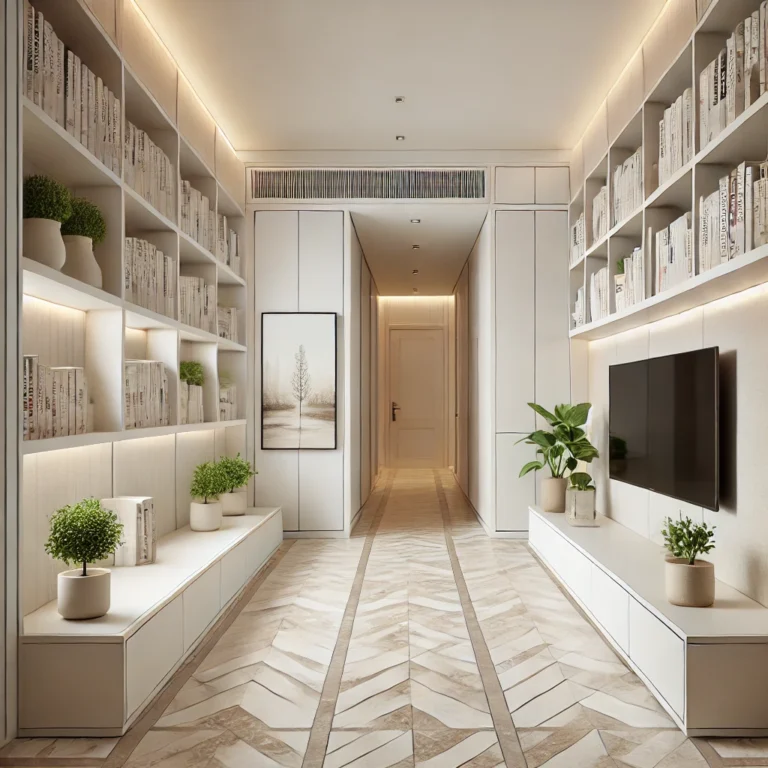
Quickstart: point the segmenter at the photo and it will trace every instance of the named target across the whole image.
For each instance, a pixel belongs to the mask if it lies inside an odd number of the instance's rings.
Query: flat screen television
[[[713,510],[719,507],[719,394],[718,347],[611,366],[609,370],[609,465],[611,478]]]

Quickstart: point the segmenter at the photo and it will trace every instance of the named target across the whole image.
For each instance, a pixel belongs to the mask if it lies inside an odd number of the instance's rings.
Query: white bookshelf
[[[698,198],[715,190],[716,180],[742,162],[764,160],[768,149],[768,93],[764,94],[704,148],[700,145],[698,106],[700,73],[715,56],[740,21],[760,7],[760,0],[714,0],[656,82],[645,82],[643,103],[609,144],[601,159],[572,179],[573,196],[569,209],[570,224],[574,223],[582,211],[586,212],[587,248],[585,256],[570,267],[570,338],[592,340],[606,337],[662,319],[768,281],[768,250],[762,246],[704,273],[699,273],[698,239],[699,235]],[[595,242],[592,237],[592,200],[606,180],[609,188],[609,199],[613,200],[612,177],[614,167],[639,146],[643,146],[643,204],[631,215],[611,228],[606,236]],[[696,273],[693,278],[664,292],[653,295],[654,264],[648,241],[649,228],[653,234],[686,212],[691,212]],[[688,87],[693,87],[694,158],[660,186],[654,166],[658,161],[658,122],[666,108]],[[642,247],[646,276],[646,300],[616,314],[613,282],[617,260],[629,254],[636,245]],[[575,327],[571,313],[578,289],[583,287],[588,313],[590,276],[608,263],[610,282],[610,316]]]

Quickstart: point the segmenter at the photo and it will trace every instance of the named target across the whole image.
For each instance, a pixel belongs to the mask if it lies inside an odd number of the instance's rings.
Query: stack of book
[[[237,389],[235,385],[228,384],[226,386],[220,381],[219,396],[219,415],[220,421],[226,421],[233,420],[238,418],[237,400]]]
[[[642,146],[628,158],[625,162],[614,169],[613,182],[613,225],[618,224],[635,212],[642,204],[643,173],[642,168]]]
[[[610,314],[609,285],[609,271],[607,266],[592,274],[590,280],[590,315],[591,321],[601,320]]]
[[[574,307],[574,311],[572,315],[575,327],[578,327],[584,325],[586,321],[585,311],[584,288],[583,286],[578,288],[577,292],[577,296]]]
[[[217,220],[216,241],[216,250],[215,254],[218,261],[225,264],[231,268],[237,275],[241,275],[240,268],[239,239],[237,233],[228,227],[227,217],[222,214],[218,214]]]
[[[691,161],[695,153],[694,148],[693,121],[693,90],[689,87],[670,107],[665,110],[663,119],[659,121],[659,154],[658,165],[659,185],[666,183],[678,170]]]
[[[184,381],[180,381],[180,394],[181,424],[195,424],[204,422],[203,387],[198,385],[194,385]]]
[[[124,365],[125,387],[125,402],[124,406],[125,428],[130,429],[170,425],[170,394],[168,377],[163,363],[149,360],[126,360]]]
[[[642,247],[636,247],[631,255],[621,260],[624,271],[614,276],[615,288],[615,299],[616,313],[621,312],[628,308],[645,300],[645,261]]]
[[[239,343],[238,332],[238,312],[237,308],[231,307],[220,307],[218,309],[218,337]]]
[[[196,189],[192,187],[189,181],[181,180],[181,230],[212,254],[214,250],[217,230],[215,226],[215,212],[211,206],[209,198]]]
[[[25,0],[23,44],[24,77],[23,86],[25,95],[86,148],[115,174],[120,174],[122,112],[120,100],[104,85],[103,81],[85,66],[77,55],[58,38],[49,21],[29,3]]]
[[[593,245],[608,234],[609,227],[609,210],[608,187],[604,186],[593,200],[592,217]]]
[[[213,333],[217,333],[217,316],[215,310],[216,305],[215,292],[215,285],[206,283],[203,278],[186,276],[180,276],[179,281],[179,318],[182,323]]]
[[[700,73],[699,90],[699,116],[701,149],[717,137],[723,130],[765,93],[768,68],[768,0],[764,0],[758,9],[738,25],[717,57]]]
[[[124,253],[125,300],[168,317],[175,317],[176,283],[176,261],[162,252],[154,245],[140,238],[126,237]]]
[[[753,164],[746,164],[745,172],[746,188],[745,205],[746,209],[745,218],[745,252],[762,245],[768,244],[768,162],[762,162],[757,166]],[[751,178],[753,183],[748,183]]]
[[[23,355],[23,440],[43,439],[87,433],[88,401],[88,390],[84,369],[79,367],[50,367],[40,364],[37,355]]]
[[[123,526],[123,542],[116,551],[114,565],[118,567],[135,566],[156,562],[157,529],[153,498],[124,496],[101,500],[102,506],[115,512]]]
[[[694,276],[695,272],[693,250],[693,233],[691,227],[691,213],[687,212],[664,229],[657,232],[655,239],[655,295],[684,282]],[[652,232],[649,227],[648,242],[653,242]]]
[[[582,211],[575,224],[571,228],[571,239],[570,262],[571,266],[577,263],[585,253],[586,247],[585,216]]]
[[[177,180],[174,167],[167,155],[154,143],[146,132],[126,121],[124,149],[124,176],[126,183],[160,213],[174,222],[176,218],[175,195]]]

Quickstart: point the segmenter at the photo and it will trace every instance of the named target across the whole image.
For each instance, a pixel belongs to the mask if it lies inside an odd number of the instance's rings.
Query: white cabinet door
[[[221,563],[221,583],[220,600],[222,608],[226,605],[244,584],[246,576],[247,539],[222,558]],[[249,538],[255,538],[257,535],[253,535]]]
[[[495,174],[495,202],[501,204],[530,204],[535,202],[535,169],[531,167],[497,167]]]
[[[535,182],[535,204],[566,204],[570,203],[569,182],[569,167],[537,167]]]
[[[219,611],[221,602],[220,588],[221,582],[221,566],[218,561],[187,587],[183,594],[184,624],[184,648],[186,652],[216,617]]]
[[[496,526],[498,531],[518,531],[523,532],[528,529],[529,507],[535,503],[535,473],[530,473],[522,478],[518,477],[520,468],[526,463],[535,459],[535,447],[516,442],[524,435],[512,433],[496,434]]]
[[[625,652],[629,653],[629,596],[626,591],[601,569],[593,564],[591,590],[588,607],[597,621],[603,628]]]

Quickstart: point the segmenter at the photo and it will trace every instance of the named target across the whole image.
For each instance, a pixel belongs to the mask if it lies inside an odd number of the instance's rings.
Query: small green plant
[[[73,198],[71,202],[72,206],[72,214],[62,226],[62,235],[76,235],[91,238],[94,245],[103,242],[107,233],[106,222],[98,206],[83,198]]]
[[[625,266],[623,258],[616,261],[616,275],[620,275],[625,273]]]
[[[206,504],[218,500],[219,495],[227,491],[224,474],[220,464],[213,462],[206,462],[197,466],[194,472],[190,490],[191,496],[195,499],[199,499]]]
[[[223,475],[225,484],[226,492],[234,492],[238,489],[246,486],[251,476],[256,474],[249,462],[241,457],[239,452],[234,458],[222,456],[218,463]]]
[[[93,563],[106,558],[115,552],[122,542],[123,525],[119,521],[115,513],[104,508],[97,498],[89,498],[57,510],[50,519],[50,533],[45,545],[45,551],[52,557],[69,565],[82,564],[82,575],[87,576],[87,563]]]
[[[705,523],[699,524],[693,522],[690,518],[681,516],[678,522],[668,517],[665,519],[662,531],[666,548],[674,557],[686,559],[689,565],[693,565],[698,555],[707,554],[715,548],[714,537],[715,528],[709,528]]]
[[[569,476],[569,480],[571,487],[579,491],[595,490],[595,487],[591,475],[585,472],[574,472]]]
[[[25,179],[23,187],[23,217],[47,219],[65,223],[72,214],[71,196],[66,187],[53,179],[42,175],[34,175]]]
[[[182,361],[180,365],[180,379],[190,385],[203,386],[204,378],[204,373],[202,364],[195,361]]]

